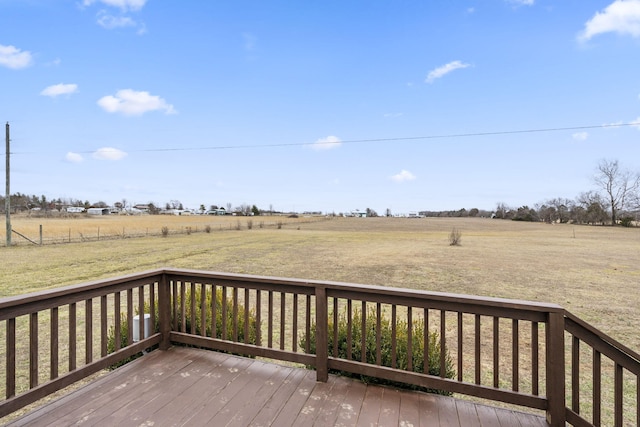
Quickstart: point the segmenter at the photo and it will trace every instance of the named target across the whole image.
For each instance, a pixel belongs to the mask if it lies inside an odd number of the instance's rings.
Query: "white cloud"
[[[40,95],[52,97],[56,97],[60,95],[67,95],[75,93],[78,91],[78,84],[65,84],[62,83],[58,84],[49,86],[42,91]]]
[[[401,172],[390,177],[393,181],[398,183],[415,180],[416,178],[417,177],[410,172],[406,170],[402,170]]]
[[[115,96],[110,95],[100,98],[96,103],[107,112],[112,113],[120,113],[129,116],[137,116],[152,111],[163,111],[167,114],[173,114],[177,113],[173,106],[158,96],[152,95],[145,91],[135,91],[131,89],[118,90]]]
[[[312,148],[319,151],[322,150],[326,150],[333,149],[339,147],[342,143],[338,137],[334,136],[328,136],[325,138],[321,138],[311,145],[311,149]]]
[[[135,20],[127,16],[114,16],[109,14],[104,11],[98,13],[97,24],[106,29],[111,29],[125,27],[135,27],[138,25]]]
[[[637,123],[636,124],[632,126],[638,129],[639,131],[640,129],[640,117],[637,118],[637,119],[633,121],[633,123]]]
[[[80,154],[72,152],[68,152],[65,157],[66,161],[73,163],[79,163],[83,162],[84,158]]]
[[[110,147],[104,147],[100,148],[93,153],[93,158],[101,160],[113,160],[115,161],[120,160],[127,156],[127,153],[118,149]]]
[[[32,64],[32,54],[28,51],[23,51],[11,45],[7,46],[0,44],[0,66],[4,66],[8,68],[15,69],[25,68]]]
[[[600,12],[597,12],[590,20],[585,23],[585,28],[578,36],[579,41],[586,41],[599,34],[611,32],[617,33],[623,35],[630,35],[633,37],[640,37],[640,0],[616,0]]]
[[[130,10],[133,11],[141,10],[144,6],[148,0],[84,0],[83,3],[84,6],[89,6],[97,2],[101,3],[108,6],[116,7],[124,11]]]
[[[425,81],[427,83],[433,83],[437,79],[442,77],[451,72],[455,70],[460,69],[466,68],[471,66],[470,64],[464,63],[458,60],[456,60],[439,67],[429,72],[429,73]]]
[[[535,2],[535,0],[505,0],[509,3],[519,5],[517,6],[524,5],[529,6],[533,6]]]
[[[585,141],[588,137],[589,136],[588,132],[579,132],[572,134],[572,138],[577,141]]]

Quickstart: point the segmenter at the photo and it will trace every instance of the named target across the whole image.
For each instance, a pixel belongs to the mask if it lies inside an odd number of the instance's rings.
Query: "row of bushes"
[[[428,332],[428,367],[424,367],[424,321],[416,320],[411,324],[412,336],[412,371],[436,376],[440,376],[440,365],[441,351],[439,334],[435,332]],[[347,348],[347,340],[349,333],[349,322],[345,312],[339,317],[337,328],[337,341],[338,357],[344,359],[351,353],[351,360],[362,360],[362,315],[355,309],[351,321],[351,349]],[[226,330],[222,331],[223,299],[222,292],[219,288],[216,293],[216,326],[215,337],[233,341],[233,302],[230,297],[226,297]],[[409,365],[408,336],[409,324],[405,321],[397,321],[395,329],[395,363],[397,369],[408,370]],[[370,364],[376,364],[377,345],[376,338],[377,316],[375,311],[370,310],[365,317],[365,361]],[[393,331],[391,321],[383,316],[380,320],[380,350],[381,366],[392,367]],[[192,310],[195,310],[195,334],[200,335],[202,331],[201,318],[200,289],[196,287],[195,294],[196,306],[191,306],[192,297],[190,288],[185,293],[185,321],[184,330],[191,331]],[[335,370],[335,374],[358,378],[367,383],[386,384],[401,388],[407,388],[442,394],[450,394],[441,391]],[[240,303],[237,308],[237,342],[244,342],[245,321],[244,308]],[[309,336],[303,335],[300,341],[300,348],[305,348],[309,340],[309,354],[316,354],[315,325],[312,325]],[[209,291],[206,296],[205,331],[207,336],[211,337],[212,295]],[[249,316],[249,323],[247,343],[256,345],[256,330],[257,322],[255,314],[252,310]],[[445,350],[445,370],[444,377],[452,379],[455,375],[455,369],[449,353]],[[128,345],[126,316],[122,316],[120,349]],[[112,326],[109,332],[108,353],[115,352],[115,332]],[[334,347],[334,334],[330,332],[328,338],[328,346],[330,353]],[[159,331],[158,321],[159,317],[156,310],[154,330]],[[118,367],[141,355],[137,355],[112,367]],[[329,320],[329,331],[335,331],[333,321]],[[178,318],[178,330],[182,330],[182,319]],[[144,311],[150,310],[148,304]],[[178,300],[178,307],[182,303]]]

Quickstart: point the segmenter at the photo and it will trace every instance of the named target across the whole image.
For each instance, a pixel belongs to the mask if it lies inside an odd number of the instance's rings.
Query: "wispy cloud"
[[[112,113],[119,113],[128,116],[138,116],[151,111],[162,111],[166,114],[176,114],[177,112],[173,106],[160,97],[152,95],[148,92],[144,91],[135,91],[131,89],[123,89],[116,92],[115,96],[111,95],[105,96],[99,99],[97,104],[107,112]]]
[[[33,60],[32,55],[29,51],[22,51],[22,50],[10,45],[6,46],[0,44],[0,66],[2,66],[13,69],[18,69],[25,68],[31,65]]]
[[[83,162],[84,159],[82,155],[78,153],[72,152],[68,152],[65,157],[65,161],[72,163],[79,163]]]
[[[83,0],[83,6],[90,6],[95,3],[100,3],[106,6],[119,9],[120,14],[115,14],[111,13],[110,9],[102,9],[97,12],[97,23],[102,27],[109,30],[120,28],[136,28],[139,35],[147,33],[146,25],[142,22],[136,20],[126,14],[129,12],[139,12],[144,6],[147,0]]]
[[[623,35],[629,35],[633,37],[640,37],[640,0],[616,0],[608,6],[602,11],[596,13],[590,20],[586,22],[583,31],[578,34],[578,41],[587,41],[597,35],[611,32]]]
[[[416,176],[410,172],[406,170],[403,170],[397,174],[390,176],[391,180],[397,183],[403,183],[401,182],[411,181],[416,179]]]
[[[120,9],[125,12],[129,10],[133,11],[137,11],[142,9],[148,0],[83,0],[83,6],[89,6],[95,3],[101,3],[107,6],[115,7]]]
[[[334,149],[339,147],[342,143],[338,137],[334,136],[328,136],[325,138],[321,138],[312,144],[311,143],[311,148],[318,151]]]
[[[518,6],[524,5],[527,6],[533,6],[535,2],[535,0],[506,0],[507,3],[514,4]]]
[[[41,91],[40,95],[44,96],[48,96],[53,98],[62,95],[69,95],[78,92],[78,84],[65,84],[61,83],[54,85],[49,86]]]
[[[470,64],[466,63],[456,60],[434,69],[435,70],[430,71],[425,80],[426,83],[432,83],[436,80],[458,69],[463,69],[471,66]]]
[[[106,29],[112,29],[126,27],[135,27],[138,25],[135,20],[128,16],[115,16],[110,14],[105,11],[100,11],[98,14],[97,24]]]
[[[589,136],[588,132],[578,132],[573,134],[572,133],[572,138],[577,141],[583,141],[587,140],[588,136]]]
[[[92,154],[93,158],[100,160],[110,160],[115,161],[120,160],[127,156],[127,153],[121,150],[115,148],[109,147],[104,147],[98,149]]]

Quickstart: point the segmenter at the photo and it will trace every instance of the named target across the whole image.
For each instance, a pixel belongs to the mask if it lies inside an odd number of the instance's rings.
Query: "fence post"
[[[159,323],[160,331],[162,335],[162,339],[159,346],[160,350],[167,350],[170,346],[171,318],[171,298],[170,285],[166,273],[163,272],[159,281],[158,298]]]
[[[328,382],[328,317],[326,289],[324,285],[317,285],[315,289],[316,305],[316,363],[317,381],[324,382]]]
[[[550,426],[565,426],[566,421],[565,410],[565,352],[564,333],[565,329],[564,320],[564,310],[554,312],[549,312],[546,333],[546,389],[548,404],[546,415],[546,419]]]

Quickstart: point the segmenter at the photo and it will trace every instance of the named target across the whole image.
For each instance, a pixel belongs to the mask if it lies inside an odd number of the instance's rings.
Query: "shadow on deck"
[[[95,425],[179,426],[184,425],[285,426],[289,425],[320,426],[509,426],[514,427],[547,426],[544,417],[472,403],[454,398],[367,384],[331,374],[327,383],[316,382],[316,372],[217,352],[183,347],[172,347],[166,351],[154,351],[88,385],[42,407],[9,424],[10,426]]]

